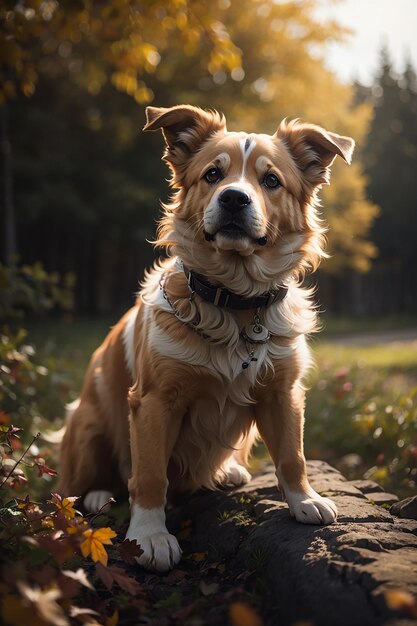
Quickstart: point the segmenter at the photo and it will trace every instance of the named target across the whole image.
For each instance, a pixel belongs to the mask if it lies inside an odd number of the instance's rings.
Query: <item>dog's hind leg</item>
[[[103,507],[112,495],[111,488],[114,484],[118,472],[113,461],[111,446],[103,431],[103,419],[97,406],[88,399],[83,399],[75,409],[67,422],[67,426],[61,447],[61,464],[57,489],[63,496],[85,496],[85,507],[91,511],[96,511]]]
[[[243,434],[240,442],[234,451],[222,465],[217,474],[216,480],[220,485],[233,487],[240,486],[248,483],[252,477],[247,469],[248,459],[256,439],[259,435],[256,426],[250,425],[247,432]],[[251,424],[252,416],[248,411],[247,417],[247,423]],[[243,422],[243,414],[238,416]]]
[[[248,483],[252,477],[248,470],[242,465],[238,461],[234,453],[222,466],[217,473],[216,482],[225,487],[234,487],[241,486]]]

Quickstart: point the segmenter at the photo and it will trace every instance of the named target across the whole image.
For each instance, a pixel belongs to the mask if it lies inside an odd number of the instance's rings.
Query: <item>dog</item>
[[[177,540],[165,527],[165,504],[173,494],[245,484],[251,479],[245,463],[258,433],[263,439],[275,464],[278,483],[292,515],[300,523],[329,524],[337,520],[336,504],[315,492],[308,482],[303,446],[304,378],[311,361],[305,337],[316,329],[317,317],[311,291],[300,286],[305,272],[316,269],[324,256],[325,229],[317,210],[319,188],[329,182],[330,167],[337,155],[350,164],[354,140],[297,120],[281,122],[274,135],[227,132],[224,115],[185,104],[168,108],[147,107],[145,131],[162,130],[166,145],[164,159],[170,167],[174,192],[159,224],[156,245],[164,247],[169,253],[147,273],[134,307],[116,324],[91,359],[79,400],[72,407],[62,444],[59,491],[64,495],[84,495],[84,506],[91,511],[101,510],[111,496],[127,485],[132,513],[126,537],[140,544],[143,551],[137,562],[150,570],[167,571],[178,563],[182,554]]]

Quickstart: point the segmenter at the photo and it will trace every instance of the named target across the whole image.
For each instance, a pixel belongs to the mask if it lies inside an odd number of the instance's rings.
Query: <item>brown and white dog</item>
[[[225,484],[240,485],[251,479],[244,466],[258,430],[274,460],[279,485],[287,501],[291,515],[304,524],[332,524],[338,511],[332,500],[319,496],[308,483],[303,446],[304,376],[311,362],[304,335],[316,329],[316,313],[310,299],[311,293],[299,285],[306,270],[316,269],[323,256],[324,229],[317,213],[317,190],[329,180],[329,168],[337,154],[350,163],[354,140],[299,121],[283,122],[273,136],[227,131],[224,116],[191,106],[178,106],[167,109],[148,107],[146,130],[162,129],[166,143],[165,159],[172,171],[171,184],[175,191],[160,223],[157,244],[170,250],[169,258],[156,264],[146,277],[135,306],[116,325],[92,357],[79,402],[72,408],[62,446],[60,492],[66,495],[83,495],[86,508],[98,511],[112,494],[128,484],[132,514],[126,538],[137,541],[144,551],[138,562],[146,567],[164,572],[179,562],[182,553],[176,538],[167,531],[164,519],[167,495]]]

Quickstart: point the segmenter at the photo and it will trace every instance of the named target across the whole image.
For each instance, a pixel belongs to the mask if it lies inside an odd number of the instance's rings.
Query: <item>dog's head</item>
[[[165,159],[173,172],[171,185],[177,190],[170,204],[166,206],[158,243],[174,247],[174,251],[190,267],[236,290],[236,280],[243,281],[247,275],[250,284],[240,285],[240,294],[261,290],[291,274],[299,274],[307,267],[316,268],[323,256],[323,227],[316,211],[316,192],[321,185],[329,181],[330,167],[337,154],[349,164],[354,146],[354,140],[327,131],[317,125],[283,121],[274,135],[227,132],[225,118],[219,113],[186,105],[167,108],[147,107],[147,122],[143,130],[162,129],[166,143]]]

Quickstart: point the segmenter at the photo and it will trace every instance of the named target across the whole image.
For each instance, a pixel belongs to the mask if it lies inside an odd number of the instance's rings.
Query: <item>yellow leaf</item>
[[[74,518],[77,512],[74,508],[74,503],[80,498],[76,497],[70,497],[62,498],[58,493],[53,493],[52,498],[49,502],[55,505],[58,510],[62,512],[65,518],[69,520]]]
[[[111,545],[112,543],[112,539],[116,537],[116,532],[111,529],[112,528],[107,527],[106,528],[102,528],[95,530],[93,534],[95,539],[106,545]]]
[[[259,615],[252,607],[247,604],[240,602],[235,602],[230,605],[229,610],[229,615],[232,626],[262,626],[263,621]]]
[[[108,555],[103,545],[111,545],[112,543],[111,539],[116,537],[116,533],[110,528],[103,528],[95,530],[89,529],[83,532],[85,539],[80,546],[81,552],[84,557],[91,555],[92,561],[99,562],[106,566],[108,561]]]

